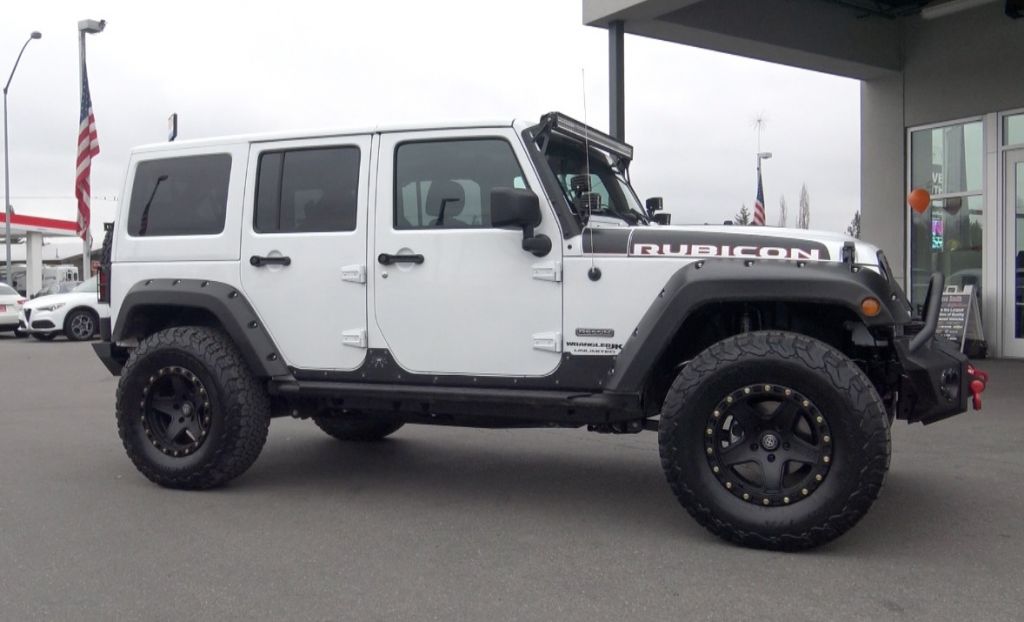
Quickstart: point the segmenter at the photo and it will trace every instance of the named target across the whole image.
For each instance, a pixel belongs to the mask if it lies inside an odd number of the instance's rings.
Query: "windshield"
[[[97,293],[97,281],[96,276],[92,278],[83,282],[71,290],[72,292],[81,293]]]
[[[587,174],[589,168],[589,191],[598,196],[598,203],[591,211],[591,215],[609,217],[621,221],[626,225],[648,224],[647,216],[631,187],[621,171],[616,170],[609,162],[609,158],[600,151],[592,148],[589,164],[586,160],[582,146],[572,143],[552,140],[546,154],[547,161],[555,175],[564,194],[570,205],[575,205],[579,195],[586,191],[587,184],[580,183],[588,178]]]

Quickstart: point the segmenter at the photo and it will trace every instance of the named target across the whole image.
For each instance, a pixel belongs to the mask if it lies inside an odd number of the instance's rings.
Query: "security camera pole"
[[[95,134],[95,125],[88,85],[86,67],[86,34],[96,34],[103,31],[106,24],[105,20],[82,20],[78,22],[80,62],[80,93],[81,111],[76,168],[76,196],[78,200],[78,218],[83,240],[82,275],[81,280],[91,279],[91,252],[92,240],[89,228],[91,220],[91,186],[89,182],[92,157],[100,152]]]
[[[9,166],[8,143],[8,129],[7,96],[12,79],[22,56],[27,46],[32,40],[41,38],[41,32],[33,31],[21,49],[7,81],[3,89],[4,105],[4,160],[5,182],[5,230],[6,264],[5,280],[9,284],[13,283],[11,259],[11,225],[12,211],[10,201]]]

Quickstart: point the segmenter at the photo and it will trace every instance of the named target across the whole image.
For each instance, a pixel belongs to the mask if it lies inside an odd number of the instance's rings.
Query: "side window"
[[[347,146],[271,152],[260,154],[257,177],[257,191],[253,226],[257,233],[329,232],[355,231],[357,219],[360,148]]]
[[[128,219],[128,234],[135,237],[156,236],[209,235],[221,233],[224,228],[231,163],[230,154],[212,154],[143,161],[137,165],[130,199]]]
[[[501,139],[467,139],[426,142],[410,142],[399,145],[396,151],[396,176],[394,225],[396,229],[453,228],[491,228],[490,203],[491,190],[496,187],[526,188],[525,178],[509,143]]]

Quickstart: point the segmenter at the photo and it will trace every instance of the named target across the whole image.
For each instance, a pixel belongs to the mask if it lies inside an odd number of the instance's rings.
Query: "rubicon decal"
[[[629,255],[644,256],[705,257],[764,258],[773,259],[822,260],[821,250],[816,248],[809,249],[805,248],[774,246],[728,245],[706,244],[669,244],[637,243],[631,247]]]
[[[759,232],[751,231],[752,227],[735,227],[735,232],[688,230],[652,227],[648,228],[589,229],[583,233],[583,253],[605,255],[624,255],[640,257],[679,257],[708,258],[712,257],[731,258],[823,261],[831,260],[828,247],[818,240],[768,235]]]

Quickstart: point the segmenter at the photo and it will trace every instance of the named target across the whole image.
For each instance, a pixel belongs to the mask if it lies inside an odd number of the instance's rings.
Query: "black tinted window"
[[[133,185],[128,220],[128,233],[133,236],[210,235],[220,233],[224,227],[231,162],[229,154],[214,154],[145,161],[138,164]]]
[[[254,226],[255,231],[261,233],[315,232],[352,231],[356,229],[360,150],[356,147],[334,147],[265,153],[260,156]]]
[[[396,180],[395,229],[437,228],[487,228],[491,226],[490,209],[490,192],[495,187],[526,187],[521,170],[511,147],[506,141],[498,139],[472,139],[468,140],[404,143],[398,147],[396,157]]]

